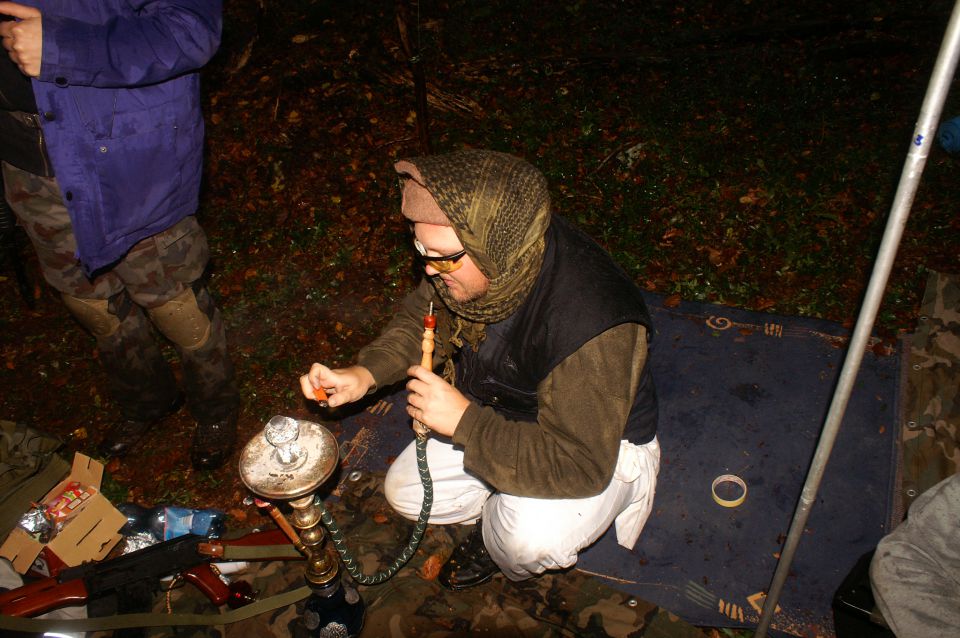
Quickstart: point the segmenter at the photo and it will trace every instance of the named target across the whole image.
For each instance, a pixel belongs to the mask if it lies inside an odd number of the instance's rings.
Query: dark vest
[[[37,107],[31,82],[9,58],[6,51],[0,49],[0,159],[30,173],[48,177],[53,176],[53,170],[48,157],[43,134],[37,114]]]
[[[37,106],[32,86],[31,80],[23,74],[13,61],[9,57],[5,50],[0,55],[0,109],[4,110],[37,113]]]
[[[558,364],[588,341],[605,331],[622,323],[639,323],[647,327],[648,335],[652,337],[651,321],[639,289],[595,241],[555,214],[547,231],[544,262],[537,280],[528,297],[509,318],[486,327],[486,336],[477,351],[466,345],[460,353],[457,368],[457,387],[479,404],[489,406],[509,419],[535,422],[538,415],[537,386]],[[656,433],[658,409],[653,379],[646,364],[622,437],[637,445],[649,442]]]

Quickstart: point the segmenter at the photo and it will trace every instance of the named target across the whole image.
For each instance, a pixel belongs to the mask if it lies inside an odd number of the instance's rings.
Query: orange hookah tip
[[[321,386],[313,389],[314,394],[314,398],[318,401],[321,407],[327,407],[328,396]]]

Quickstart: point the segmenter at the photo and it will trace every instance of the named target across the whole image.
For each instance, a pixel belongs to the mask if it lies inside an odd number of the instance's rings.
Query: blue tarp
[[[577,566],[609,584],[667,608],[690,623],[707,626],[755,626],[762,603],[761,593],[769,586],[843,362],[848,331],[831,322],[750,312],[711,304],[683,302],[666,308],[662,297],[647,296],[656,332],[650,357],[661,406],[659,433],[663,456],[653,515],[632,552],[617,545],[613,529],[582,555]],[[771,628],[792,635],[832,635],[831,599],[838,586],[860,556],[873,548],[890,524],[898,424],[899,353],[881,343],[872,343],[863,361],[833,453],[780,600],[781,610]],[[340,434],[346,469],[382,470],[411,439],[403,390],[377,399],[363,411],[343,419]],[[711,483],[725,473],[743,478],[749,491],[743,504],[729,509],[714,502]]]

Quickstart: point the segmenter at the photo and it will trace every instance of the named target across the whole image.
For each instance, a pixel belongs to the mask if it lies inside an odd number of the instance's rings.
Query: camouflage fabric
[[[149,420],[166,412],[177,393],[173,375],[154,339],[151,323],[142,309],[159,306],[193,286],[199,306],[211,320],[211,337],[203,347],[192,351],[178,347],[184,370],[184,384],[193,417],[202,422],[213,422],[226,417],[239,406],[239,397],[234,385],[232,365],[228,357],[224,325],[212,298],[204,288],[195,284],[201,278],[209,256],[206,236],[195,217],[187,217],[168,229],[136,244],[124,258],[92,279],[87,277],[76,257],[76,244],[69,217],[55,179],[42,177],[2,164],[7,199],[35,248],[45,279],[61,293],[84,299],[110,299],[110,311],[121,318],[121,328],[112,335],[98,339],[97,345],[109,379],[112,396],[127,418]]]
[[[491,582],[462,592],[448,592],[435,581],[438,567],[450,554],[464,529],[458,527],[430,526],[413,559],[385,584],[358,588],[366,606],[365,624],[360,636],[374,638],[413,636],[432,638],[477,635],[504,637],[606,636],[676,638],[703,638],[705,634],[659,607],[617,591],[592,576],[575,570],[547,575],[515,584],[498,574]],[[364,573],[371,574],[389,564],[407,543],[413,524],[394,514],[382,494],[383,473],[372,473],[342,483],[340,500],[327,499],[328,506],[344,531],[349,549],[363,563]],[[267,638],[298,635],[298,610],[293,606],[220,628],[150,630],[150,638],[177,636],[215,636],[227,638]],[[302,586],[303,562],[269,562],[236,577],[249,581],[262,597]],[[181,613],[216,613],[213,607],[192,587],[180,587],[169,595],[170,608]],[[167,607],[167,598],[159,599],[153,611],[164,612]]]
[[[62,439],[25,425],[0,419],[0,539],[5,539],[18,523],[23,514],[70,472],[70,465],[57,453],[63,445]]]
[[[960,276],[930,272],[917,328],[912,339],[907,370],[904,407],[902,489],[903,508],[907,508],[917,496],[947,477],[960,471]]]

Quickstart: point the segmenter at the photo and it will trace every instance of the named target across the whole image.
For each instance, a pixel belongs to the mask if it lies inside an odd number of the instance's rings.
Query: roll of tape
[[[725,474],[714,479],[711,488],[712,495],[715,502],[724,507],[731,508],[741,505],[745,500],[747,493],[747,484],[738,476],[730,474]],[[742,494],[735,499],[730,500],[721,498],[717,493],[716,488],[723,483],[733,483],[739,486],[742,490]]]

